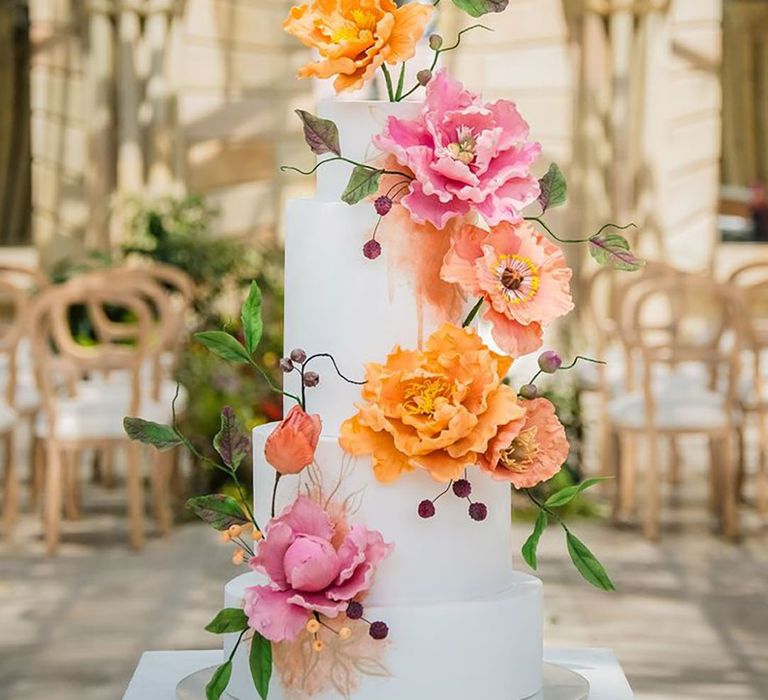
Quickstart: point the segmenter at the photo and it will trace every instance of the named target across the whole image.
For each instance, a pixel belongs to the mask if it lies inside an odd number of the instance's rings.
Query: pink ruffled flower
[[[491,323],[494,338],[500,348],[515,358],[537,350],[542,344],[543,327],[574,309],[570,290],[571,270],[567,265],[562,250],[539,233],[528,222],[500,223],[489,232],[472,225],[462,227],[444,261],[441,276],[445,281],[458,284],[472,298],[483,297],[488,305],[483,317]]]
[[[505,100],[484,104],[479,96],[469,92],[443,70],[438,72],[427,87],[425,107],[417,120],[404,120],[390,116],[382,134],[374,136],[374,143],[382,152],[394,155],[399,164],[411,170],[415,178],[402,202],[418,224],[429,223],[442,230],[449,220],[477,211],[493,226],[503,220],[518,220],[522,210],[537,199],[540,193],[539,181],[530,173],[531,166],[541,153],[541,144],[529,141],[529,127],[512,102]]]
[[[393,545],[385,543],[381,534],[359,526],[352,526],[343,538],[337,537],[336,529],[328,514],[310,498],[301,496],[269,523],[265,536],[249,566],[269,577],[269,585],[250,587],[245,592],[245,610],[251,627],[273,642],[292,641],[296,639],[314,612],[333,618],[346,609],[350,601],[369,589],[377,566],[393,550]]]
[[[554,477],[561,469],[569,454],[569,445],[564,428],[556,415],[554,405],[544,397],[520,403],[527,409],[525,415],[501,428],[495,438],[490,441],[487,452],[479,458],[478,464],[481,469],[491,475],[495,480],[510,482],[518,489],[531,488]]]

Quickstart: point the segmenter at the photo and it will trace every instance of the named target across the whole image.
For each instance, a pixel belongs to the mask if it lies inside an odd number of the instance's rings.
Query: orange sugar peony
[[[322,60],[311,62],[299,70],[299,78],[315,77],[325,79],[337,76],[334,85],[337,92],[361,89],[385,62],[391,65],[403,62],[413,57],[416,44],[421,38],[434,10],[433,6],[413,2],[398,8],[394,0],[312,0],[293,8],[284,24],[286,31],[301,40],[304,45],[317,50]]]
[[[511,359],[491,351],[474,331],[446,324],[429,338],[423,351],[403,350],[397,346],[384,364],[370,364],[367,368],[367,382],[362,391],[363,404],[358,406],[359,412],[342,425],[340,441],[343,448],[354,455],[371,455],[376,478],[385,484],[395,480],[403,473],[423,468],[439,481],[446,482],[460,477],[465,467],[475,464],[502,427],[522,418],[526,410],[518,404],[515,390],[501,383],[511,365]]]
[[[478,463],[481,469],[489,473],[494,479],[511,482],[518,489],[531,488],[550,479],[560,471],[569,454],[569,445],[564,428],[557,417],[552,403],[546,399],[540,398],[521,402],[525,410],[525,415],[501,428],[491,441],[485,454],[481,456]]]

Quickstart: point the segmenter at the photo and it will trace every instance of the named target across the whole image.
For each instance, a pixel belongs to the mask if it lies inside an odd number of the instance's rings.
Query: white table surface
[[[222,663],[222,651],[153,651],[144,653],[122,700],[176,700],[175,690],[179,681],[198,670]],[[568,667],[586,678],[592,687],[589,700],[633,700],[634,696],[618,661],[612,651],[605,649],[547,649],[545,653],[545,661]]]

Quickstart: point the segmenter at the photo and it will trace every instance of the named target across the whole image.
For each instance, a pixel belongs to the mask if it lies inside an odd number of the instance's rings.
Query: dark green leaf
[[[567,200],[567,183],[563,173],[557,164],[552,163],[549,168],[545,176],[539,180],[541,190],[538,201],[543,211],[563,205]]]
[[[125,417],[123,423],[125,432],[130,439],[144,444],[151,445],[162,451],[167,450],[182,444],[182,440],[171,426],[156,423],[133,417]]]
[[[378,189],[382,173],[381,171],[367,166],[356,166],[353,171],[347,186],[341,197],[342,201],[351,205],[358,203],[367,197],[376,193]]]
[[[597,234],[589,240],[589,250],[592,257],[601,265],[624,271],[637,271],[645,265],[644,261],[638,258],[632,253],[629,243],[625,237],[616,233]]]
[[[568,550],[574,564],[585,580],[594,586],[602,590],[609,591],[614,591],[615,587],[604,568],[591,551],[575,536],[571,532],[566,532]]]
[[[228,361],[238,363],[246,363],[250,362],[250,355],[246,349],[238,340],[228,333],[221,331],[207,331],[195,334],[195,338],[212,352],[221,358]]]
[[[504,11],[509,4],[509,0],[453,0],[454,3],[462,10],[474,17],[479,17],[488,13],[496,13]]]
[[[232,661],[227,661],[226,663],[217,668],[211,680],[206,687],[206,700],[220,700],[228,685],[232,674]]]
[[[245,347],[251,356],[256,350],[261,340],[264,327],[262,315],[262,295],[258,284],[254,281],[251,285],[248,297],[245,301],[241,310],[241,318],[245,340]]]
[[[249,661],[252,678],[256,689],[259,695],[262,700],[267,700],[272,673],[273,665],[271,642],[255,631],[251,646]]]
[[[531,569],[536,570],[538,565],[537,554],[538,545],[542,536],[548,525],[548,518],[547,514],[544,510],[540,510],[532,533],[522,548],[522,554],[524,559]]]
[[[233,497],[219,494],[190,498],[185,505],[198,517],[216,530],[223,531],[235,524],[242,525],[249,522],[240,505]]]
[[[573,501],[579,494],[597,484],[610,478],[610,477],[589,478],[576,485],[564,488],[550,496],[545,502],[545,506],[551,508],[555,508],[564,506]]]
[[[314,154],[321,155],[327,153],[332,153],[337,156],[341,156],[341,151],[338,127],[333,121],[324,119],[303,110],[296,110],[296,113],[304,124],[304,136],[306,142]]]
[[[237,469],[249,453],[251,448],[251,444],[249,438],[242,430],[235,417],[234,410],[227,406],[222,410],[221,419],[221,426],[213,441],[214,447],[226,465],[232,469]]]
[[[226,608],[221,610],[211,622],[205,627],[206,631],[215,634],[224,634],[241,632],[247,629],[248,625],[248,619],[244,611],[239,608]]]

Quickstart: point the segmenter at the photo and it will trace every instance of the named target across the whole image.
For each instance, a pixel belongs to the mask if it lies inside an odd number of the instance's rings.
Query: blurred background
[[[275,379],[282,346],[281,212],[286,198],[312,195],[312,179],[279,173],[279,165],[311,163],[293,109],[312,110],[329,86],[294,79],[307,51],[280,30],[291,0],[0,0],[0,465],[3,538],[0,542],[0,699],[17,700],[120,698],[142,650],[212,648],[218,642],[204,631],[234,570],[215,533],[189,520],[181,504],[188,495],[220,487],[220,479],[203,464],[225,403],[250,427],[281,417],[281,404],[258,377],[219,361],[189,339],[193,331],[225,326],[233,330],[246,286],[255,278],[264,292],[266,327],[260,362]],[[579,309],[546,339],[565,356],[587,355],[608,360],[607,367],[583,364],[548,388],[574,447],[556,487],[601,474],[616,477],[567,512],[618,583],[617,594],[593,592],[574,572],[558,534],[546,533],[539,572],[546,583],[547,645],[613,647],[621,659],[639,700],[768,699],[768,466],[768,368],[768,0],[511,0],[506,12],[482,19],[496,31],[469,33],[459,51],[444,55],[445,65],[475,91],[516,101],[544,149],[542,172],[555,160],[569,177],[569,204],[546,219],[562,238],[584,238],[608,222],[638,226],[625,234],[649,264],[641,274],[601,271],[583,246],[569,247]],[[125,446],[121,422],[128,410],[165,423],[179,381],[178,421],[200,455],[144,455]],[[450,41],[469,21],[444,0],[434,29]],[[523,502],[514,515],[515,538],[522,544],[532,524]],[[423,45],[413,63],[413,73],[428,63],[432,53]],[[530,379],[530,364],[520,362],[514,382]]]

